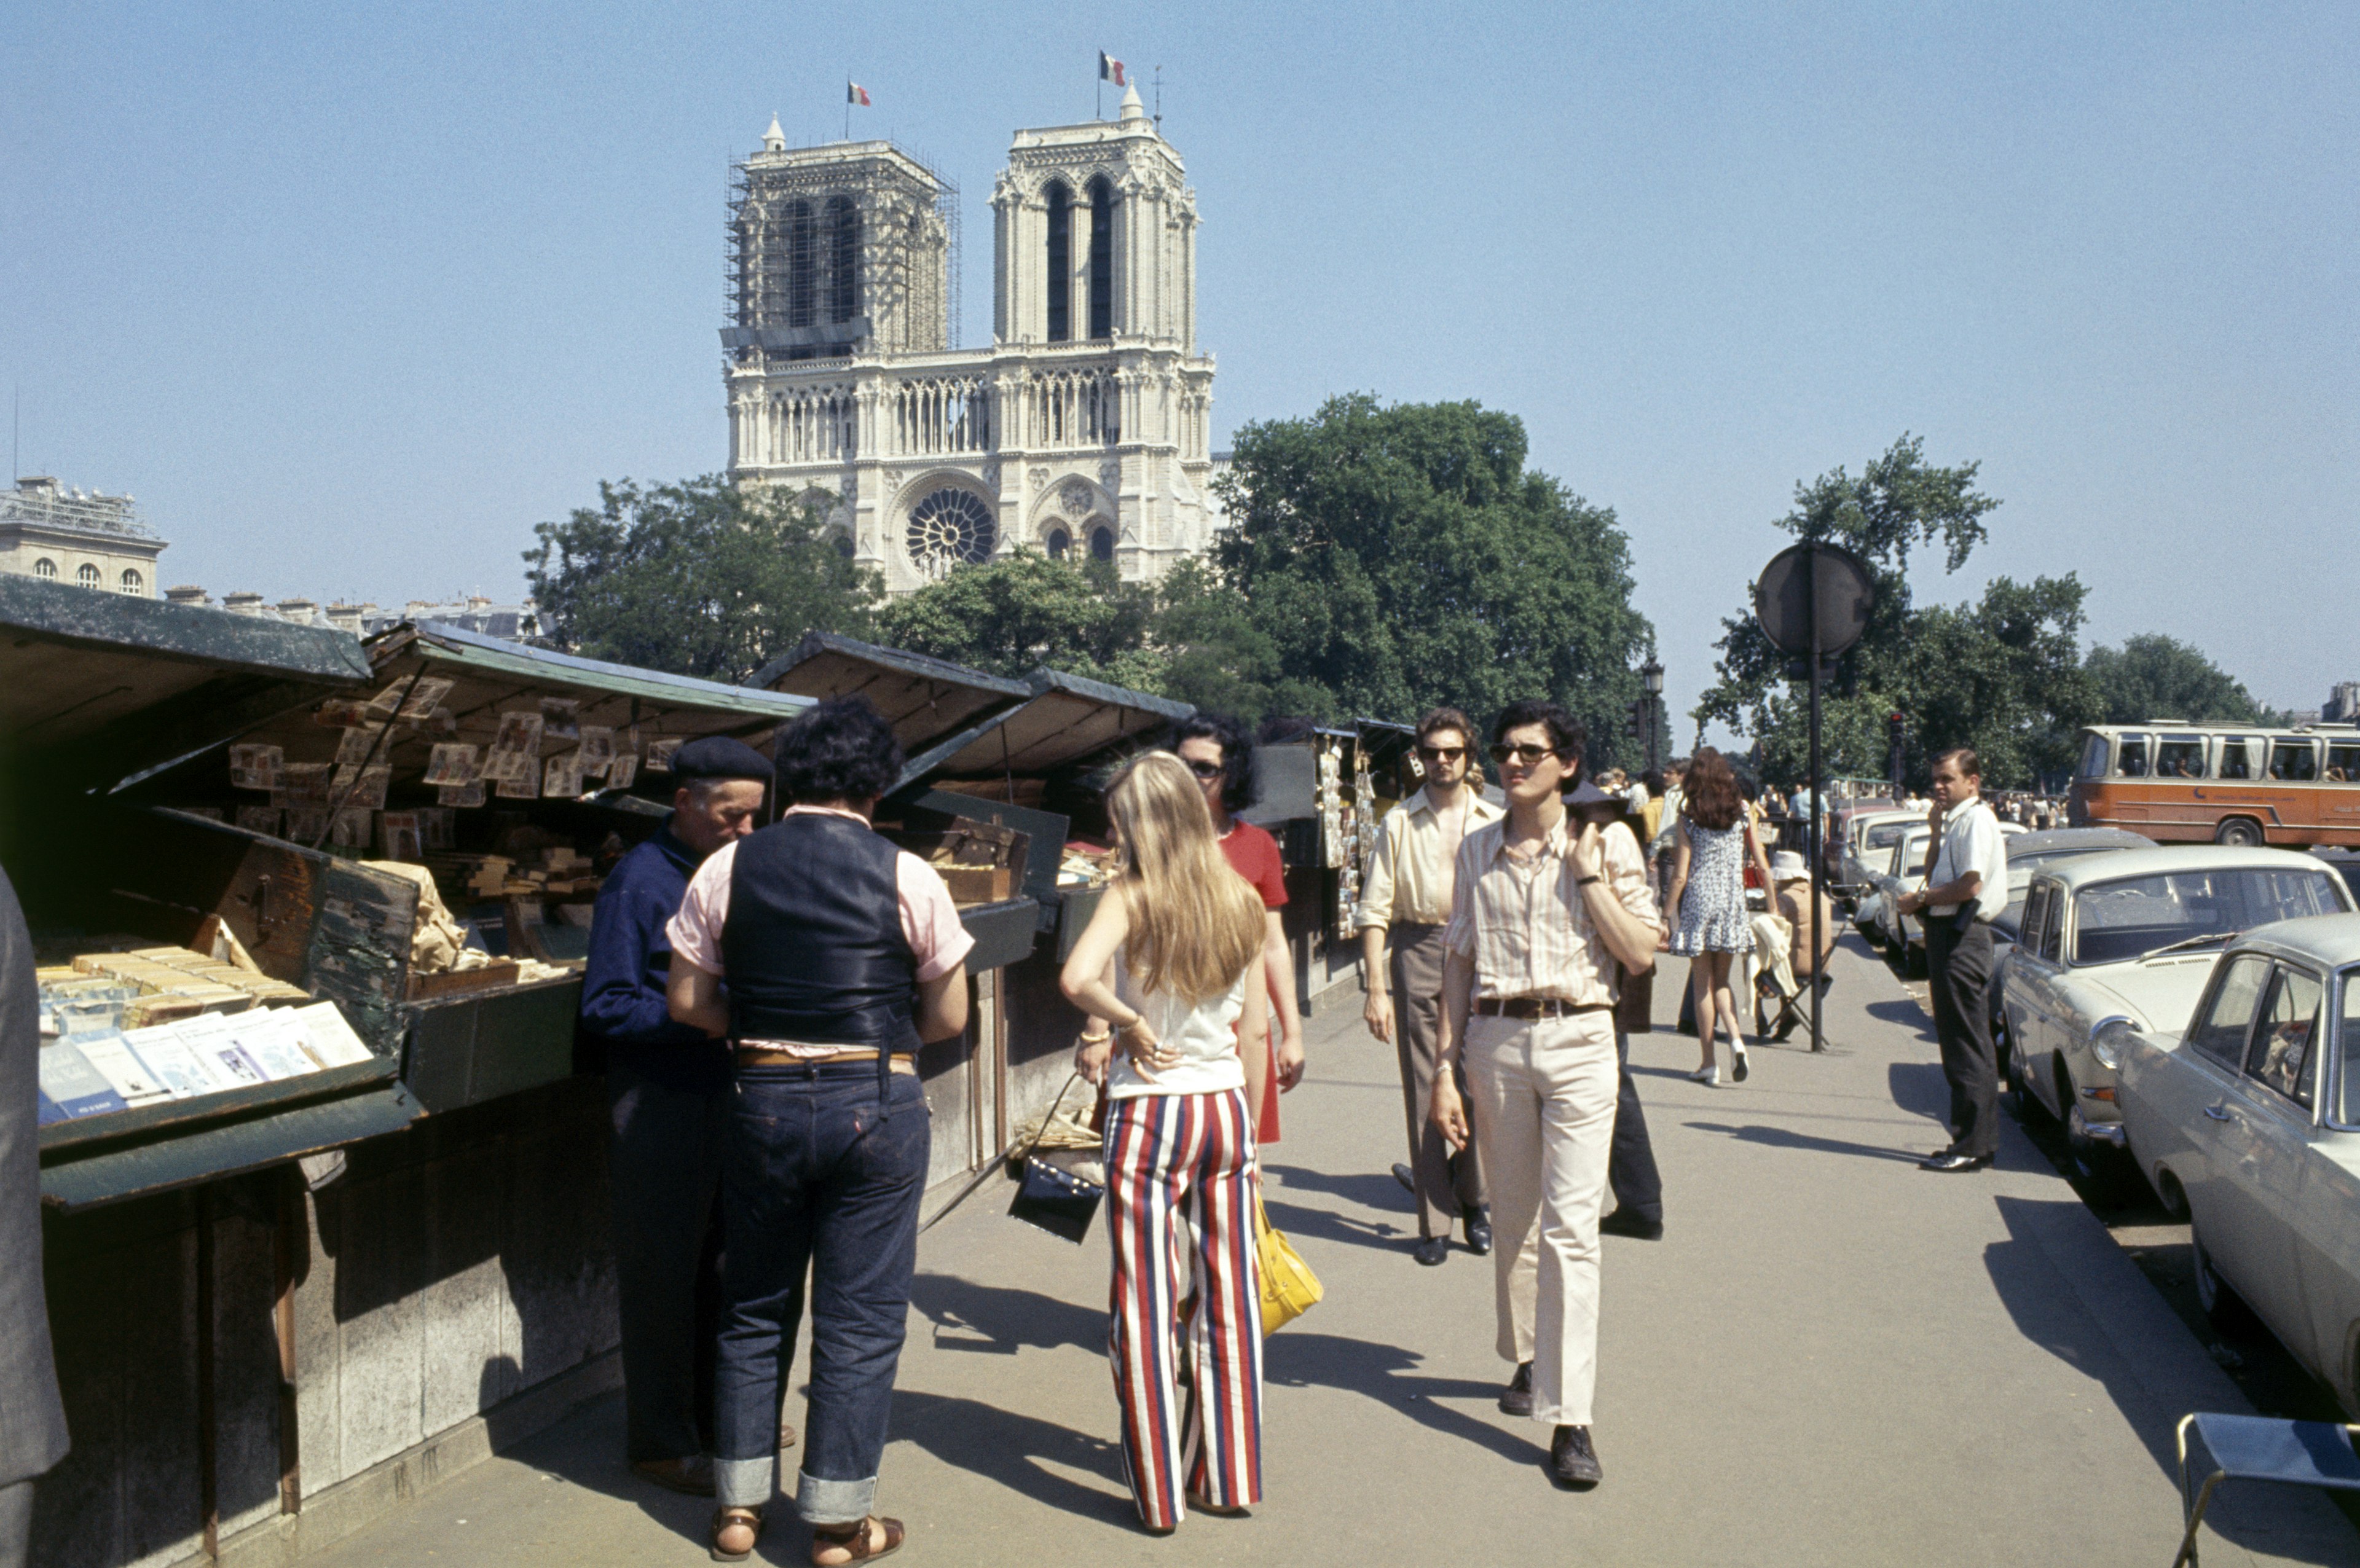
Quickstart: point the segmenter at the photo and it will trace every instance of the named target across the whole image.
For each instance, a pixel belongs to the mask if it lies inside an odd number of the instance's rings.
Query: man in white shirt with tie
[[[1956,748],[1935,759],[1932,783],[1934,804],[1928,817],[1939,844],[1924,889],[1903,895],[1896,906],[1902,913],[1921,913],[1926,932],[1932,1007],[1944,1073],[1951,1090],[1952,1144],[1920,1162],[1922,1170],[1965,1174],[1992,1165],[1998,1135],[1996,1063],[1986,1001],[1994,962],[1990,920],[2006,906],[2008,877],[2005,843],[1995,815],[1980,795],[1980,763],[1972,749]]]

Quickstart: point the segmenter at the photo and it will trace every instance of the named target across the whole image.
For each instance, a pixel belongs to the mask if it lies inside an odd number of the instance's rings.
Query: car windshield
[[[2167,947],[2199,948],[2207,938],[2223,941],[2262,923],[2343,910],[2332,877],[2324,872],[2256,867],[2236,867],[2172,872],[2084,886],[2077,898],[2072,964],[2082,965],[2114,963],[2144,956]]]
[[[2340,978],[2341,1007],[2333,1050],[2340,1060],[2339,1084],[2340,1105],[2336,1119],[2345,1127],[2360,1125],[2360,965],[2344,971]]]
[[[1899,843],[1912,824],[1905,820],[1873,824],[1867,829],[1863,849],[1880,849],[1888,848]]]

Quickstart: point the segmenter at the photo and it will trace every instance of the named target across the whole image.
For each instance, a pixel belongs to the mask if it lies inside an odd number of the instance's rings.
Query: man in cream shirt
[[[1480,1160],[1472,1145],[1455,1155],[1428,1117],[1437,1054],[1446,927],[1451,910],[1455,857],[1465,834],[1502,814],[1468,784],[1472,729],[1462,712],[1444,706],[1426,713],[1416,725],[1416,743],[1426,783],[1383,819],[1358,913],[1368,991],[1363,1017],[1375,1039],[1396,1042],[1404,1097],[1411,1160],[1393,1170],[1418,1200],[1420,1237],[1414,1253],[1423,1266],[1446,1261],[1454,1214],[1464,1222],[1469,1246],[1480,1255],[1490,1251],[1491,1238]]]
[[[1921,1162],[1921,1169],[1945,1173],[1964,1173],[1990,1167],[1996,1154],[1997,1131],[1995,1051],[1990,1029],[1987,994],[1994,964],[1990,920],[2006,906],[2008,875],[2005,844],[1995,815],[1980,795],[1979,760],[1972,749],[1957,748],[1936,758],[1933,770],[1934,806],[1928,816],[1939,845],[1923,890],[1903,895],[1896,904],[1900,913],[1921,913],[1926,932],[1932,1007],[1942,1063],[1951,1092],[1952,1144]]]

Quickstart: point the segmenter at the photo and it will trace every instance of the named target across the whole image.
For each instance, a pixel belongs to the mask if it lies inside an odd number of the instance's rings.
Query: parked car
[[[2344,878],[2356,898],[2360,898],[2360,850],[2324,848],[2313,850],[2314,855],[2335,869]]]
[[[2293,920],[2251,931],[2223,953],[2191,1018],[2177,1035],[2111,1020],[2096,1035],[2094,1050],[2115,1063],[2119,1108],[2132,1157],[2169,1206],[2191,1221],[2199,1301],[2216,1314],[2241,1301],[2355,1413],[2360,1410],[2360,915]]]
[[[1855,920],[1864,938],[1899,963],[1906,974],[1916,975],[1923,972],[1913,959],[1909,943],[1910,917],[1897,914],[1895,901],[1903,894],[1924,887],[1932,844],[1931,829],[1920,816],[1914,823],[1902,823],[1903,831],[1892,847],[1887,869],[1870,872],[1870,891],[1862,898]],[[1922,939],[1917,953],[1922,958]]]
[[[2155,841],[2131,831],[2109,828],[2067,829],[2028,832],[2006,837],[2005,848],[2009,868],[2008,903],[1991,921],[1995,953],[1994,977],[1988,992],[1993,1031],[2004,1076],[2009,1062],[2005,1017],[2000,1002],[2003,989],[2002,970],[2017,938],[2025,899],[2034,870],[2042,864],[2118,849],[2155,847]]]
[[[1859,900],[1872,891],[1875,877],[1892,874],[1895,867],[1894,851],[1912,826],[1924,827],[1927,814],[1922,811],[1889,810],[1855,814],[1847,826],[1835,887],[1830,889],[1841,899]]]
[[[2030,879],[2018,942],[2004,971],[2002,998],[2013,1076],[2022,1108],[2044,1110],[2066,1125],[2076,1161],[2100,1188],[2121,1190],[2127,1170],[2112,1062],[2093,1050],[2093,1038],[2116,1022],[2153,1034],[2187,1019],[2222,948],[2255,929],[2278,920],[2352,911],[2355,902],[2343,881],[2311,856],[2292,851],[2223,846],[2172,846],[2083,855],[2041,866]]]
[[[1831,816],[1822,844],[1825,878],[1830,892],[1841,882],[1843,856],[1852,847],[1865,818],[1902,811],[1901,802],[1888,798],[1863,798],[1839,803]]]

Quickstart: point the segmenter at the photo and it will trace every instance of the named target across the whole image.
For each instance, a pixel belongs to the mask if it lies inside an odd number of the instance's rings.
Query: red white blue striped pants
[[[1244,1507],[1261,1500],[1262,1340],[1253,1227],[1255,1181],[1252,1122],[1241,1089],[1212,1094],[1148,1094],[1111,1101],[1104,1129],[1113,1269],[1109,1352],[1121,1419],[1124,1468],[1142,1520],[1152,1530],[1170,1529],[1185,1517],[1186,1493],[1222,1507]],[[1190,1372],[1181,1388],[1177,1357],[1185,1354]]]

